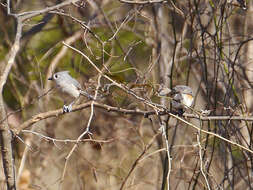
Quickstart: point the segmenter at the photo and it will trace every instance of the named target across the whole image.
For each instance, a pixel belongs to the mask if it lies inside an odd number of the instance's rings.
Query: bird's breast
[[[186,106],[191,107],[192,103],[193,103],[193,99],[194,99],[192,95],[188,94],[182,94],[183,100],[183,102]]]

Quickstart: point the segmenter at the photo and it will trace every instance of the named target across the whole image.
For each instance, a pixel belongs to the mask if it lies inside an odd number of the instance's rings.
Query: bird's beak
[[[51,77],[49,78],[47,79],[49,80],[53,80],[53,78]]]

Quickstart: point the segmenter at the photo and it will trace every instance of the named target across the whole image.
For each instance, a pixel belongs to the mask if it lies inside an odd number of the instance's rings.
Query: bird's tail
[[[85,91],[81,90],[80,89],[80,94],[87,97],[89,100],[95,100],[95,98],[91,95]]]

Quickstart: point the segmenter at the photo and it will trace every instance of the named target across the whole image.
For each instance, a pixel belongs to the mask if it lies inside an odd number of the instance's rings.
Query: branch
[[[166,3],[169,1],[167,0],[151,0],[141,1],[127,0],[118,0],[122,3],[133,4],[143,5],[146,4],[161,3]]]
[[[67,144],[68,143],[76,143],[74,144],[78,143],[78,141],[77,139],[73,140],[75,139],[61,139],[53,138],[37,132],[28,130],[24,130],[20,131],[24,134],[25,133],[32,134],[38,136],[38,137],[47,141],[51,141],[52,142],[56,145],[56,142]],[[116,138],[111,138],[113,139],[104,140],[88,139],[83,139],[79,140],[79,142],[89,142],[106,143],[110,143],[116,140],[114,139]]]
[[[40,113],[34,116],[30,119],[21,124],[18,128],[19,129],[13,129],[17,135],[18,134],[19,134],[21,130],[25,129],[38,122],[42,120],[44,120],[48,118],[57,117],[64,114],[69,114],[67,113],[63,113],[62,109],[57,109],[57,110]],[[105,104],[101,104],[97,102],[94,102],[94,107],[106,110],[109,112],[115,112],[125,114],[141,115],[145,117],[148,117],[152,115],[155,115],[157,113],[154,111],[146,111],[138,109],[136,110],[131,110],[110,106]],[[183,116],[187,118],[191,118],[200,120],[202,121],[231,120],[242,121],[240,120],[247,121],[253,121],[253,117],[235,116],[200,116],[193,114],[184,113]],[[73,106],[72,112],[74,112],[82,110],[90,107],[91,106],[91,102]],[[159,114],[161,115],[172,114],[172,116],[175,116],[181,119],[183,119],[171,113],[165,112],[160,112]]]
[[[135,161],[132,165],[132,166],[128,173],[124,179],[121,185],[120,190],[124,190],[123,189],[127,181],[134,170],[137,166],[138,164],[141,160],[145,154],[151,147],[155,140],[158,135],[160,135],[160,133],[157,133],[157,134],[153,136],[153,137],[147,145],[145,146],[143,151],[142,152]]]
[[[64,114],[69,114],[67,113],[63,113],[62,109],[57,109],[59,110],[50,111],[43,113],[38,114],[34,116],[30,119],[26,121],[17,128],[19,129],[12,129],[15,134],[17,135],[23,130],[40,121],[48,118],[57,117]],[[111,106],[94,102],[93,105],[94,107],[106,110],[109,112],[116,112],[124,114],[128,114],[141,115],[145,117],[147,117],[151,115],[155,115],[157,113],[154,111],[145,111],[137,109],[138,110],[130,110]],[[168,112],[161,112],[158,114],[163,115],[167,114],[198,130],[206,134],[208,134],[216,137],[231,144],[235,145],[251,153],[253,153],[253,151],[248,148],[227,139],[215,133],[201,129],[195,125],[176,115],[172,113]],[[214,116],[204,117],[202,116],[200,117],[196,115],[192,114],[184,114],[185,118],[186,117],[207,121],[214,120],[244,120],[253,121],[253,117],[233,116],[232,117],[226,116]],[[84,109],[88,108],[91,106],[92,102],[87,102],[89,103],[86,103],[74,106],[72,111],[75,112]]]
[[[177,119],[190,126],[191,127],[192,127],[203,133],[211,135],[216,137],[233,145],[238,146],[238,147],[247,151],[253,154],[253,150],[250,149],[237,143],[227,139],[215,133],[201,129],[195,125],[183,119],[178,116],[171,113],[169,113],[169,115]]]
[[[19,14],[16,14],[17,17],[22,17],[23,22],[24,21],[33,17],[49,12],[54,10],[59,9],[70,4],[76,3],[77,2],[81,0],[67,0],[63,2],[54,6],[48,7],[44,9],[35,11],[24,12]],[[11,14],[14,15],[15,17],[15,14]]]
[[[69,114],[67,113],[63,113],[62,107],[61,109],[46,112],[38,114],[34,116],[30,119],[26,121],[17,128],[19,129],[14,129],[15,134],[19,134],[21,130],[25,129],[36,123],[40,121],[48,118],[57,117],[64,114]],[[104,104],[100,104],[96,102],[94,102],[94,107],[95,107],[107,110],[109,112],[116,112],[124,114],[128,114],[143,115],[145,116],[150,113],[155,114],[155,112],[151,112],[138,110],[129,110],[116,107],[109,106]],[[80,105],[73,106],[72,111],[73,112],[79,111],[90,107],[91,106],[91,102],[87,102],[89,103],[80,104]]]
[[[158,111],[162,111],[167,108],[166,107],[149,101],[143,98],[136,95],[133,91],[129,89],[125,86],[124,85],[117,82],[113,80],[108,76],[103,73],[91,60],[89,57],[79,50],[69,45],[64,42],[63,43],[63,44],[76,52],[83,56],[97,71],[99,73],[105,78],[111,82],[112,82],[112,84],[118,87],[126,92],[131,95],[138,100]]]
[[[15,172],[13,155],[12,148],[12,135],[9,129],[9,127],[7,121],[8,120],[4,120],[0,125],[0,137],[1,149],[2,157],[4,172],[6,180],[6,185],[8,190],[11,189],[16,190]],[[20,48],[20,42],[22,30],[22,22],[18,17],[17,19],[17,30],[15,40],[9,52],[6,56],[4,60],[0,64],[0,116],[0,120],[1,120],[6,117],[6,112],[4,104],[3,95],[3,88],[5,84],[10,71],[15,61],[15,58]],[[11,2],[7,1],[8,9],[8,13],[9,11],[10,3]]]

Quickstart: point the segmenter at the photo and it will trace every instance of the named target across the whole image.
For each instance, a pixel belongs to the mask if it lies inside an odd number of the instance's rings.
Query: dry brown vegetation
[[[49,0],[15,1],[5,0],[0,3],[0,120],[0,139],[2,156],[1,189],[19,189],[23,190],[40,189],[143,189],[148,190],[183,189],[253,189],[253,147],[252,142],[253,130],[252,125],[253,95],[252,84],[253,58],[252,35],[253,3],[249,0],[247,6],[244,1],[186,0],[182,1],[152,0],[72,0],[59,1]],[[63,96],[59,94],[51,82],[47,80],[54,72],[68,70],[96,100],[81,99],[73,108],[73,112],[62,114]],[[163,86],[170,88],[179,84],[188,85],[193,89],[195,97],[194,106],[181,116],[171,111],[170,99],[157,96],[158,89]]]

